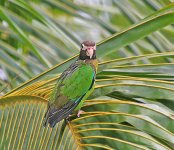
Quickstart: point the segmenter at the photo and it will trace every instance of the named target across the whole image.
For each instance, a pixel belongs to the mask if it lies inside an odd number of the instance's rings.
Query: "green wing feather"
[[[63,72],[54,89],[48,105],[48,110],[45,116],[45,120],[44,125],[46,125],[49,123],[51,127],[54,127],[56,123],[63,119],[68,117],[72,112],[79,104],[84,97],[87,97],[84,95],[90,95],[88,94],[93,88],[95,77],[95,70],[91,65],[86,63],[83,61],[78,60],[74,63],[67,69]]]

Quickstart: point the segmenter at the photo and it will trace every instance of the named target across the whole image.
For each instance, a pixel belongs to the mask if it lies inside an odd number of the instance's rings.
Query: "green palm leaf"
[[[174,4],[169,1],[119,1],[113,0],[111,5],[109,2],[104,2],[93,7],[86,0],[82,4],[63,0],[59,1],[31,1],[27,2],[19,0],[6,2],[8,1],[1,2],[0,13],[1,22],[0,27],[1,36],[0,47],[1,51],[0,54],[0,66],[7,75],[7,79],[0,81],[1,89],[5,93],[0,99],[0,149],[106,149],[129,149],[151,149],[168,150],[173,149],[174,145],[174,106],[173,99],[174,95],[173,70],[173,26],[171,25],[174,21]],[[84,112],[79,119],[73,113],[68,121],[62,121],[56,125],[54,129],[43,127],[42,122],[50,95],[61,72],[77,58],[78,45],[85,35],[97,41],[102,41],[97,43],[97,54],[100,61],[95,90],[85,103],[83,108]],[[94,37],[88,32],[94,28],[98,30],[98,37]],[[10,82],[15,88],[8,92],[4,89]],[[107,22],[97,15],[109,16],[110,20]],[[80,28],[84,29],[84,36],[75,28]],[[65,23],[60,19],[62,16],[69,19]],[[76,19],[84,23],[80,24],[71,20]],[[50,69],[47,67],[54,66]],[[116,19],[120,19],[117,23]]]

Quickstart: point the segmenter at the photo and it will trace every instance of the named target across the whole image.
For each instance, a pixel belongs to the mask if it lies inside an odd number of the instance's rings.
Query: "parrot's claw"
[[[79,116],[85,112],[83,110],[79,110],[77,114],[77,117],[81,117]]]

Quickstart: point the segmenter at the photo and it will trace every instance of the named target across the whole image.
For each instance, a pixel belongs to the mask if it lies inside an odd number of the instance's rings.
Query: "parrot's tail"
[[[55,106],[49,106],[44,118],[43,125],[45,128],[49,123],[49,125],[52,129],[56,124],[57,123],[66,118],[70,115],[77,106],[80,103],[78,102],[71,101],[69,102],[62,107],[58,109],[59,108],[55,108]]]

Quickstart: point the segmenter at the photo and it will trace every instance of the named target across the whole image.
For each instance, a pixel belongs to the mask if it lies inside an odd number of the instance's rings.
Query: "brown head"
[[[96,46],[95,42],[91,41],[84,41],[81,45],[80,56],[79,54],[79,59],[83,60],[90,59],[96,59]]]

